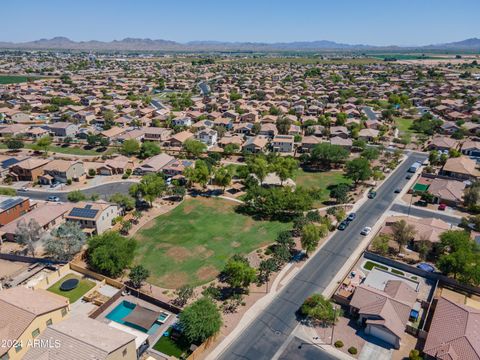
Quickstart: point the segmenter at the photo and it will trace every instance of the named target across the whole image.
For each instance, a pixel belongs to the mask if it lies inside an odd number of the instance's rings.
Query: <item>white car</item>
[[[367,235],[371,232],[372,228],[370,227],[366,227],[361,231],[361,235],[367,236],[365,235]]]

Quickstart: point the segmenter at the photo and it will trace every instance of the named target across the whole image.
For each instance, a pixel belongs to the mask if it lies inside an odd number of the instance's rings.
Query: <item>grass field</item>
[[[415,132],[411,129],[410,128],[413,122],[413,120],[411,119],[399,118],[395,118],[395,123],[401,134],[402,133],[411,133]]]
[[[297,186],[301,186],[307,189],[318,188],[320,192],[320,198],[315,202],[315,206],[322,206],[322,203],[330,199],[329,193],[330,194],[328,187],[332,185],[341,184],[339,183],[351,184],[351,180],[344,177],[344,173],[341,171],[315,172],[307,172],[301,169],[297,173],[295,180]]]
[[[66,297],[70,300],[70,305],[79,299],[86,293],[95,286],[95,282],[91,281],[92,280],[83,279],[79,276],[73,274],[69,274],[64,277],[58,281],[47,290],[59,295]],[[60,290],[61,284],[66,280],[70,279],[72,278],[76,278],[80,280],[78,285],[75,289],[68,291],[64,291]]]
[[[371,270],[375,267],[379,268],[383,270],[388,270],[388,267],[382,265],[371,261],[367,261],[363,266],[363,268],[370,271]]]
[[[234,211],[237,204],[227,200],[208,198],[196,198],[186,200],[169,213],[158,217],[145,225],[136,236],[139,243],[135,259],[135,264],[141,264],[150,270],[151,274],[149,281],[156,285],[167,288],[177,288],[188,283],[195,286],[212,280],[216,277],[230,257],[235,254],[247,254],[255,249],[273,242],[279,232],[292,226],[288,223],[261,221],[255,221],[251,217],[239,214]]]
[[[9,75],[0,75],[0,84],[10,84],[27,82],[29,80],[37,80],[38,78],[39,77],[31,76]]]

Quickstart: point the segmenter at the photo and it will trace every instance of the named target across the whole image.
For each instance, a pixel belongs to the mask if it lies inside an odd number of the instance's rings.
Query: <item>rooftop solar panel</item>
[[[98,212],[98,210],[87,208],[73,208],[69,214],[69,216],[85,218],[89,218],[94,219]]]
[[[0,203],[0,209],[5,210],[9,209],[23,202],[23,199],[21,198],[10,198],[5,200]]]

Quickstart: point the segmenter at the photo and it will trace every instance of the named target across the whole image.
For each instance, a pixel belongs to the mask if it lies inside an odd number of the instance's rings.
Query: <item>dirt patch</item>
[[[197,278],[202,281],[207,281],[212,279],[218,274],[218,270],[215,267],[211,266],[203,266],[205,267],[201,267],[196,273]]]
[[[188,283],[188,279],[189,279],[188,275],[184,272],[173,272],[175,273],[170,273],[166,274],[161,277],[156,282],[153,278],[151,283],[157,284],[162,287],[170,289],[176,289]]]
[[[224,241],[225,238],[222,236],[215,236],[217,237],[213,237],[212,240],[212,241],[221,242],[219,241]]]
[[[163,249],[168,248],[171,246],[168,244],[164,243],[160,243],[155,245],[155,249]]]
[[[193,254],[194,252],[195,256],[200,258],[204,260],[210,257],[214,254],[214,251],[206,248],[206,247],[199,245],[200,246],[196,246],[193,250]]]
[[[199,198],[195,200],[202,204],[202,206],[207,207],[213,209],[218,212],[223,213],[230,213],[235,205],[230,202],[230,201],[218,199],[203,198]]]
[[[184,214],[189,214],[197,208],[197,204],[193,201],[186,201],[184,204],[183,209],[182,209]]]
[[[179,262],[184,260],[192,256],[192,251],[189,250],[183,247],[173,246],[175,247],[171,247],[166,251],[166,255],[174,260],[174,261]]]
[[[245,222],[242,229],[242,232],[246,232],[251,230],[251,229],[255,224],[255,220],[254,220],[250,217],[248,217]]]
[[[239,242],[235,241],[232,241],[234,242],[230,242],[232,243],[230,244],[232,248],[238,248],[241,244]]]

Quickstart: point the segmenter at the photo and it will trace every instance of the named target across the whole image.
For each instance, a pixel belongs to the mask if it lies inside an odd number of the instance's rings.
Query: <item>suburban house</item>
[[[461,156],[458,158],[449,158],[444,165],[440,173],[442,175],[453,178],[461,180],[467,180],[474,181],[480,176],[480,172],[477,168],[476,161],[465,156]]]
[[[79,181],[81,177],[85,175],[85,171],[84,166],[82,161],[72,161],[56,159],[51,161],[43,167],[44,174],[39,177],[39,182],[43,184],[62,183],[66,183],[70,180]]]
[[[169,146],[174,147],[182,147],[185,142],[186,141],[193,138],[194,134],[188,131],[182,131],[170,137],[168,141]]]
[[[192,124],[192,119],[189,117],[180,117],[172,120],[172,124],[175,126],[184,127],[190,127]]]
[[[480,360],[480,339],[478,335],[478,327],[480,323],[480,310],[476,307],[456,303],[449,299],[441,297],[437,301],[435,309],[423,350],[428,359],[463,359]]]
[[[377,138],[378,138],[380,132],[378,130],[370,128],[366,128],[361,130],[360,129],[358,137],[361,141],[362,140],[369,142],[373,141]]]
[[[171,136],[172,130],[170,129],[154,127],[148,127],[144,129],[144,140],[147,141],[156,141],[162,143],[162,144],[168,140]]]
[[[61,137],[73,137],[77,134],[78,130],[78,126],[72,123],[66,122],[58,122],[47,125],[46,127],[54,136]]]
[[[465,183],[461,181],[438,178],[432,180],[427,192],[434,196],[434,203],[443,203],[450,206],[458,206],[462,204],[463,200],[463,196],[466,185]]]
[[[28,224],[33,219],[45,230],[51,229],[61,224],[64,220],[65,215],[72,207],[71,203],[47,203],[42,205],[38,205],[37,207],[12,221],[0,228],[0,233],[1,239],[0,243],[5,240],[11,241],[15,241],[15,234],[17,227],[19,221],[24,221]]]
[[[43,168],[51,161],[47,159],[33,158],[29,158],[24,160],[17,163],[10,168],[10,176],[16,181],[36,181],[44,173]]]
[[[339,136],[335,136],[330,139],[330,144],[332,145],[336,145],[341,146],[345,148],[349,149],[352,147],[353,143],[352,139]]]
[[[400,280],[388,280],[383,290],[364,284],[359,285],[356,289],[350,302],[350,311],[354,316],[358,316],[358,320],[365,328],[365,333],[378,338],[392,345],[397,349],[400,347],[400,342],[410,316],[410,313],[416,301],[417,293],[414,289]]]
[[[39,340],[49,344],[53,344],[58,343],[58,346],[43,346],[31,347],[26,354],[23,359],[28,360],[48,359],[53,360],[67,359],[84,360],[96,359],[97,360],[136,360],[137,356],[135,336],[97,320],[92,319],[86,316],[77,315],[59,323],[48,326],[46,330],[38,337]]]
[[[69,301],[67,298],[42,289],[33,289],[21,286],[0,290],[0,360],[11,360],[22,359],[25,354],[32,346],[27,345],[37,338],[48,326],[61,322],[69,313]]]
[[[211,146],[216,144],[217,142],[218,134],[216,130],[211,129],[207,129],[205,130],[201,130],[196,134],[199,141],[206,144],[207,146]]]
[[[98,174],[103,175],[108,175],[122,174],[128,169],[133,170],[134,166],[133,160],[125,156],[120,155],[115,158],[106,160],[104,164],[99,166],[97,169]]]
[[[293,152],[294,148],[294,136],[290,135],[277,135],[273,138],[272,143],[272,147],[275,152],[289,153]]]
[[[271,123],[263,123],[259,132],[259,135],[267,136],[267,137],[271,138],[275,137],[278,133],[278,131],[276,125]]]
[[[310,152],[313,148],[316,145],[320,143],[321,143],[321,141],[318,137],[314,136],[306,136],[302,138],[301,147],[302,151],[305,152]]]
[[[263,151],[267,145],[268,143],[268,139],[266,136],[260,135],[256,135],[258,136],[246,138],[247,139],[243,146],[243,150],[247,152],[253,153],[257,153]]]
[[[437,136],[432,139],[432,140],[428,146],[428,150],[448,151],[452,149],[456,149],[458,146],[458,141],[454,139],[444,136]]]
[[[182,175],[185,169],[190,168],[188,167],[194,166],[194,162],[190,160],[180,159],[175,159],[167,163],[164,167],[163,165],[162,171],[165,175],[169,176],[173,176]]]
[[[480,142],[476,141],[465,141],[462,145],[461,151],[464,155],[476,157],[480,157]]]
[[[148,173],[157,173],[163,170],[164,167],[175,159],[174,157],[164,153],[162,153],[145,160],[140,166],[135,169],[135,173],[143,174]]]
[[[14,197],[4,196],[0,196],[0,225],[3,226],[18,218],[26,213],[30,210],[30,201],[28,197],[22,197],[18,196]]]
[[[120,215],[118,206],[114,204],[102,202],[91,203],[83,202],[75,204],[75,205],[65,216],[66,222],[76,222],[83,230],[83,231],[89,235],[98,235],[110,229],[111,229],[113,219]]]
[[[350,138],[349,137],[349,133],[348,129],[344,126],[332,126],[330,129],[330,136],[333,137],[338,137],[346,139]]]

